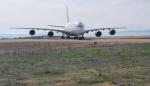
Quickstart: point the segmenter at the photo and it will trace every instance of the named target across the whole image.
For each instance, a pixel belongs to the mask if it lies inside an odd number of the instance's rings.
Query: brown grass
[[[129,38],[102,38],[102,39],[86,40],[49,40],[47,39],[43,40],[45,39],[41,40],[43,39],[37,40],[28,39],[20,40],[0,40],[0,53],[4,53],[10,51],[10,52],[15,49],[18,49],[24,51],[28,51],[32,50],[32,51],[40,49],[49,48],[55,48],[72,47],[77,47],[92,46],[90,45],[96,46],[94,45],[99,46],[107,46],[111,45],[128,44],[144,44],[142,43],[148,44],[150,43],[150,39],[146,38],[145,39],[143,38],[135,38],[137,39]]]

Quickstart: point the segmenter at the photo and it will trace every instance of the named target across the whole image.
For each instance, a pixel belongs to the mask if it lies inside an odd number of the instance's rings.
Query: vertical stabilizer
[[[70,21],[69,16],[69,11],[67,6],[65,6],[66,8],[66,14],[67,22],[69,22]]]

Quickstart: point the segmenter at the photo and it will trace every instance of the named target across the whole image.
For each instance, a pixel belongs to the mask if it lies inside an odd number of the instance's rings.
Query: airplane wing
[[[122,29],[127,27],[119,27],[117,28],[98,28],[87,30],[84,31],[84,33],[87,33],[100,30],[109,30]]]
[[[47,31],[45,30],[50,31],[60,32],[63,33],[68,34],[69,32],[65,30],[52,29],[44,28],[12,28],[15,29],[23,29],[36,30],[40,30]]]
[[[55,25],[46,25],[49,26],[54,27],[65,28],[65,26],[61,26]]]

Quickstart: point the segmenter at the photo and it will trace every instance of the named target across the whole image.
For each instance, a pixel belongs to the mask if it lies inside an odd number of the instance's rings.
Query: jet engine
[[[35,33],[35,30],[30,30],[29,33],[31,36],[35,35],[36,31]]]
[[[108,33],[111,35],[115,35],[116,34],[116,30],[112,30]]]
[[[102,36],[102,32],[100,31],[99,31],[95,33],[96,37],[101,37]]]
[[[49,33],[48,31],[48,36],[51,37],[55,36],[54,35],[54,32],[50,31]]]

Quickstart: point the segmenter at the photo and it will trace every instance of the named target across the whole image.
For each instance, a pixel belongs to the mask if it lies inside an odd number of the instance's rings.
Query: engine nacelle
[[[112,30],[108,33],[111,35],[115,35],[116,34],[116,30]]]
[[[49,33],[48,31],[48,36],[51,37],[55,36],[54,35],[54,32],[50,31]]]
[[[35,30],[30,30],[29,33],[31,36],[35,35],[36,31],[35,33]]]
[[[102,36],[102,32],[100,31],[99,31],[95,33],[96,37],[101,37]]]

